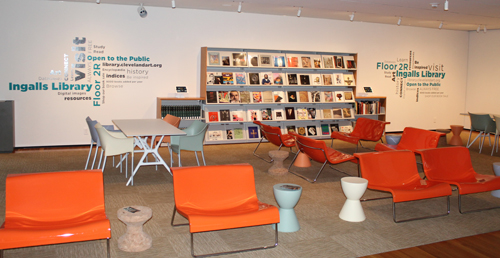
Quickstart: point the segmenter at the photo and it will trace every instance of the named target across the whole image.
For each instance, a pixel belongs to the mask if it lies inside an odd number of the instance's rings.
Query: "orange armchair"
[[[194,167],[172,167],[175,205],[171,222],[171,226],[189,225],[191,236],[191,255],[196,257],[194,250],[194,234],[211,231],[256,226],[280,223],[279,210],[274,206],[259,202],[256,194],[253,167],[248,164],[240,164],[236,165],[225,165]],[[203,256],[214,255],[271,248],[277,246],[278,242],[277,224],[275,227],[275,243],[268,246],[209,254],[203,254]],[[174,224],[176,211],[189,220],[189,224]]]
[[[283,146],[291,149],[295,144],[295,138],[288,134],[282,134],[280,127],[274,127],[264,124],[259,121],[252,121],[256,124],[260,126],[261,134],[261,139],[255,149],[253,155],[260,158],[266,162],[270,163],[274,160],[267,160],[255,153],[264,139],[266,139],[273,144],[279,147],[279,151]]]
[[[406,127],[403,132],[400,142],[396,145],[391,145],[382,143],[378,143],[375,147],[376,152],[377,151],[402,150],[410,150],[414,152],[418,149],[423,149],[436,148],[440,137],[446,134],[433,131],[410,127]]]
[[[290,173],[294,174],[312,183],[316,182],[317,179],[321,173],[327,163],[332,164],[338,164],[343,162],[350,161],[356,162],[354,156],[340,152],[331,148],[327,147],[325,142],[321,140],[317,140],[306,137],[300,135],[295,133],[291,133],[295,138],[296,145],[299,150],[290,164],[288,169]],[[323,164],[319,171],[314,179],[309,178],[303,175],[291,170],[291,168],[301,151],[312,159]],[[348,174],[338,169],[334,168],[331,166],[329,167],[333,169],[348,175]]]
[[[404,151],[392,151],[364,153],[355,153],[354,156],[358,158],[362,177],[368,180],[368,189],[389,192],[392,194],[393,209],[393,219],[395,223],[421,219],[430,218],[448,215],[450,211],[450,202],[449,197],[452,193],[451,187],[445,183],[429,180],[422,180],[418,172],[414,153],[405,149]],[[423,216],[400,220],[396,219],[396,203],[447,196],[447,213],[429,216]],[[362,201],[382,199],[386,198],[380,198],[366,199]]]
[[[460,213],[467,213],[477,211],[499,208],[499,206],[495,207],[471,210],[464,212],[462,208],[461,196],[463,195],[491,191],[500,189],[500,177],[492,175],[479,174],[475,172],[472,166],[469,150],[465,147],[460,146],[458,147],[451,147],[431,149],[421,150],[416,150],[421,156],[425,174],[429,179],[454,185],[458,188],[458,201]]]
[[[386,124],[390,124],[390,122],[381,121],[377,120],[360,117],[356,120],[356,124],[353,131],[351,133],[337,132],[332,132],[331,135],[332,141],[331,146],[333,146],[333,140],[336,139],[354,144],[356,144],[356,148],[355,152],[357,153],[358,145],[362,145],[361,140],[368,141],[372,141],[376,142],[380,140],[385,130]]]
[[[6,185],[5,221],[0,230],[0,246],[1,252],[6,249],[83,241],[103,239],[107,239],[107,257],[109,258],[110,223],[106,216],[105,211],[103,185],[103,174],[101,170],[86,170],[82,171],[55,172],[22,174],[11,174],[7,176]]]

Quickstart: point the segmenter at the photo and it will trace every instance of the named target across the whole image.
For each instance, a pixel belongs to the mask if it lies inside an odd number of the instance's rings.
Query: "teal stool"
[[[276,200],[279,206],[280,221],[278,224],[278,232],[295,232],[299,230],[300,226],[296,215],[294,209],[300,198],[302,191],[302,187],[295,184],[284,183],[282,184],[277,184],[273,186],[274,194]],[[273,224],[273,230],[275,227]]]

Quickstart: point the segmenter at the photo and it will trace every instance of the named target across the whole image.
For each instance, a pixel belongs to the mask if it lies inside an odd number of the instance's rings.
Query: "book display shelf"
[[[356,99],[357,104],[356,107],[356,118],[361,116],[382,121],[386,121],[386,97],[380,96],[369,96],[363,97],[357,96]]]
[[[270,125],[280,127],[284,134],[292,130],[303,135],[316,138],[329,138],[332,130],[348,131],[353,129],[351,122],[355,120],[358,108],[356,100],[357,54],[352,53],[276,50],[258,49],[220,48],[203,47],[201,50],[200,93],[205,100],[204,111],[205,122],[210,124],[206,138],[206,144],[252,142],[260,140],[260,130],[252,121],[258,120]]]

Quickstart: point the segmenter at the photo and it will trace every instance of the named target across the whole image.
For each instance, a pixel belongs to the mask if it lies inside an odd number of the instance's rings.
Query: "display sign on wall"
[[[124,88],[128,85],[134,85],[141,84],[149,80],[150,73],[155,69],[161,69],[163,65],[160,63],[151,63],[151,58],[147,56],[123,55],[107,55],[108,47],[104,45],[95,43],[85,37],[76,37],[69,42],[73,42],[64,53],[62,62],[63,66],[63,70],[51,69],[48,75],[39,75],[36,82],[26,83],[9,82],[9,91],[26,92],[31,92],[35,91],[44,92],[53,92],[61,97],[62,101],[88,101],[93,107],[98,107],[106,103],[106,89],[116,88],[119,89]]]
[[[390,61],[376,62],[377,70],[381,70],[384,72],[385,78],[392,80],[395,85],[394,89],[396,94],[401,98],[405,99],[414,97],[416,102],[418,102],[420,98],[447,98],[448,96],[441,86],[444,79],[446,78],[445,65],[441,63],[430,62],[421,60],[415,57],[415,51],[409,51],[408,57],[398,58],[394,61]]]

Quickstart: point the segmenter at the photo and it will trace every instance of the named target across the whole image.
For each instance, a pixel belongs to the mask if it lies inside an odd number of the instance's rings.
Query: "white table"
[[[139,151],[144,153],[143,154],[126,185],[133,184],[133,178],[140,166],[151,165],[163,165],[172,176],[172,173],[169,167],[158,153],[158,149],[165,136],[175,136],[186,135],[186,133],[161,119],[122,119],[120,120],[113,120],[113,123],[128,137],[133,137],[136,139],[137,143],[142,150]],[[155,161],[146,161],[147,154],[151,154],[155,157]],[[154,145],[154,141],[157,136],[161,137],[158,144]],[[151,137],[151,147],[147,142],[148,137]]]

